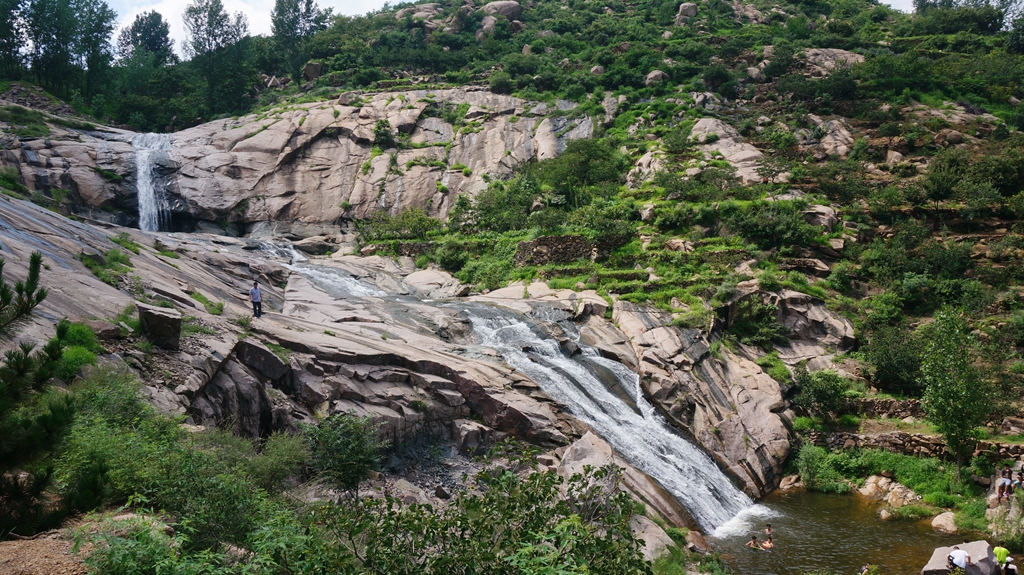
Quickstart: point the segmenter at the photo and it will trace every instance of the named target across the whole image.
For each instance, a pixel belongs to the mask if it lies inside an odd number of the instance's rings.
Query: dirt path
[[[85,575],[87,571],[81,556],[71,553],[72,542],[59,539],[54,535],[52,539],[44,537],[34,540],[0,541],[0,573],[7,575]]]

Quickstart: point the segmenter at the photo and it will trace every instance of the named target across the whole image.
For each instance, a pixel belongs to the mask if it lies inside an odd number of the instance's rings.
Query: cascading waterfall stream
[[[510,311],[480,303],[462,302],[451,305],[466,312],[479,345],[497,350],[507,364],[527,376],[608,442],[629,463],[652,477],[679,500],[704,532],[718,534],[737,529],[747,529],[753,517],[773,515],[772,511],[754,502],[736,487],[710,456],[670,426],[644,396],[637,374],[621,363],[602,357],[596,349],[577,343],[581,353],[567,358],[557,341],[533,326],[530,319]],[[343,271],[308,263],[299,263],[285,266],[305,276],[335,298],[388,297],[388,292],[363,282]],[[548,315],[543,308],[536,312],[549,321],[558,321],[565,316],[553,309]],[[562,327],[575,336],[574,325],[562,323]]]
[[[163,198],[157,186],[154,161],[159,152],[171,149],[172,135],[166,134],[145,133],[136,135],[132,140],[132,145],[135,149],[136,181],[139,209],[139,228],[145,231],[160,231],[165,219],[163,207]]]
[[[508,364],[528,376],[553,398],[569,408],[573,415],[586,423],[628,462],[657,480],[683,504],[703,530],[709,533],[725,525],[746,510],[750,514],[753,501],[738,489],[707,454],[669,426],[642,394],[637,374],[618,362],[601,357],[594,349],[581,345],[582,355],[571,358],[564,355],[557,341],[540,335],[520,316],[494,308],[474,308],[468,311],[473,330],[482,345],[496,349]],[[608,388],[617,386],[631,398],[628,402]]]

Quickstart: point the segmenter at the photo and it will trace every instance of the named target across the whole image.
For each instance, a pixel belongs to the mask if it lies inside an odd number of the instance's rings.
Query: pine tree
[[[0,535],[16,529],[29,531],[33,529],[44,515],[46,507],[42,494],[49,482],[51,471],[47,466],[46,455],[72,420],[73,404],[69,395],[55,396],[44,394],[61,354],[69,325],[62,321],[57,327],[57,336],[39,350],[31,343],[23,343],[6,353],[0,366]],[[39,285],[42,255],[37,251],[30,256],[28,277],[11,287],[2,276],[4,260],[0,257],[0,337],[10,339],[47,295],[47,290]]]

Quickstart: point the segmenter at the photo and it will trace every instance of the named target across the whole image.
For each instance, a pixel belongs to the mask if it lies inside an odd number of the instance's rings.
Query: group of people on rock
[[[1001,575],[1018,575],[1018,570],[1014,562],[1013,558],[1009,556],[1009,550],[1000,544],[993,548],[992,552],[996,560],[996,563],[1000,570]],[[969,553],[958,546],[954,546],[947,557],[947,568],[952,572],[955,568],[963,569],[966,573],[968,566],[972,566],[975,564]],[[965,539],[964,544],[968,543]]]
[[[763,531],[763,533],[767,535],[763,540],[759,542],[757,535],[753,535],[750,541],[745,544],[749,548],[762,550],[770,552],[774,547],[773,537],[774,531],[772,528],[770,523],[768,523]]]
[[[1004,464],[1003,468],[999,473],[996,486],[996,492],[999,499],[1008,498],[1013,494],[1015,488],[1021,488],[1024,484],[1024,468],[1017,471],[1016,478],[1013,477],[1013,473],[1008,464]]]

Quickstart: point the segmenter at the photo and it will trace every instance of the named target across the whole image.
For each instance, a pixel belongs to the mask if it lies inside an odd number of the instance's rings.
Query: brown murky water
[[[914,575],[919,573],[936,547],[954,544],[963,540],[963,536],[941,534],[931,530],[930,521],[883,521],[878,517],[876,504],[854,494],[839,496],[800,490],[773,494],[717,532],[711,541],[736,575],[796,575],[815,570],[826,570],[839,575],[856,575],[862,565],[867,563],[879,565],[881,575]],[[744,544],[755,534],[762,540],[765,535],[761,531],[769,521],[773,526],[775,547],[771,553],[747,548]]]

